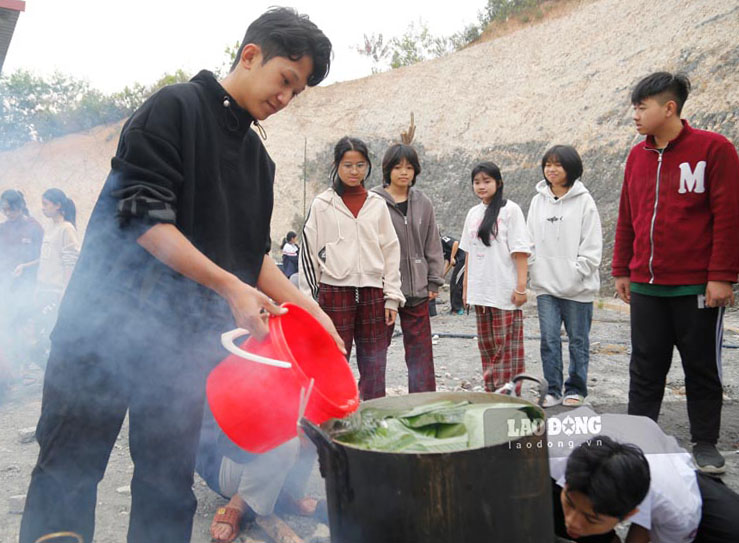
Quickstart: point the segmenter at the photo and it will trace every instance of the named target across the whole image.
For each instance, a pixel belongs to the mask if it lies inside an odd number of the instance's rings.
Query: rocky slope
[[[303,181],[306,177],[306,207],[315,193],[327,186],[332,146],[339,137],[348,134],[364,138],[370,145],[376,167],[369,184],[379,184],[379,166],[384,149],[407,127],[411,110],[415,115],[417,128],[415,143],[421,154],[423,171],[417,185],[434,199],[439,223],[445,232],[458,235],[467,209],[476,202],[469,187],[469,173],[476,160],[493,159],[503,170],[506,195],[526,208],[541,174],[538,161],[546,148],[555,143],[570,143],[580,151],[585,163],[584,181],[594,195],[604,221],[606,249],[602,275],[607,278],[623,165],[629,148],[639,140],[630,120],[629,90],[643,76],[655,70],[686,71],[693,83],[693,92],[682,113],[696,127],[719,131],[739,144],[739,44],[739,3],[722,0],[666,0],[654,5],[635,0],[586,0],[567,16],[542,22],[443,58],[357,80],[307,90],[288,109],[264,123],[268,136],[266,144],[278,166],[273,230],[275,242],[302,223],[304,204]],[[60,186],[77,200],[83,227],[113,155],[121,123],[0,154],[0,188],[23,187],[35,211],[40,210],[40,193],[49,186]]]

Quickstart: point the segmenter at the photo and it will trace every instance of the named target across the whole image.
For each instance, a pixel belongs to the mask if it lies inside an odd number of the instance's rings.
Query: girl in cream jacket
[[[360,375],[359,386],[361,399],[369,399],[385,395],[385,374],[387,343],[386,327],[394,323],[398,308],[406,301],[401,291],[400,264],[400,247],[385,200],[380,196],[365,189],[364,183],[371,171],[368,148],[361,140],[345,137],[338,142],[334,150],[334,162],[332,172],[332,187],[317,196],[314,200],[304,227],[300,263],[300,286],[303,291],[313,296],[333,321],[346,346],[348,358],[354,342],[357,348],[357,362]]]

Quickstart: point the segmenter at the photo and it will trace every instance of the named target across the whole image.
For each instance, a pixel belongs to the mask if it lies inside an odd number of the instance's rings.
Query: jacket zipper
[[[410,243],[408,231],[408,222],[407,215],[404,215],[405,232],[406,240],[406,245],[409,253],[407,262],[409,275],[410,287],[410,297],[415,293],[413,278],[413,269],[411,261],[410,248],[411,248]],[[408,213],[410,213],[410,200],[409,198]]]
[[[653,267],[654,251],[654,231],[656,220],[659,197],[659,191],[661,179],[661,171],[663,155],[665,149],[660,150],[655,150],[658,154],[658,164],[655,194],[655,200],[652,219],[650,229],[650,248],[649,267],[650,277],[649,284],[653,284],[655,279]]]

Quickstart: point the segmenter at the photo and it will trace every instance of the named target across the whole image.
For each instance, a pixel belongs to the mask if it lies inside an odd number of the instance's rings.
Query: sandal
[[[213,535],[213,530],[217,524],[226,524],[230,529],[230,534],[225,538],[221,538],[211,537],[211,543],[230,543],[237,538],[241,530],[241,525],[243,513],[234,507],[218,507],[211,524],[211,535]]]
[[[578,407],[583,405],[585,399],[583,395],[577,394],[567,394],[562,401],[562,405],[566,407]]]

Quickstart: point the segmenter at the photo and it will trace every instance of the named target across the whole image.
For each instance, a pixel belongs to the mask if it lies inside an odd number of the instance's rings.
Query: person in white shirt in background
[[[503,198],[503,180],[498,166],[491,162],[482,162],[475,166],[471,173],[472,187],[481,203],[470,209],[466,217],[459,247],[467,253],[463,291],[464,304],[475,305],[478,335],[478,345],[481,356],[485,391],[492,392],[511,381],[514,376],[525,371],[523,331],[523,313],[520,307],[526,302],[527,260],[531,250],[531,243],[523,214],[518,204]],[[515,391],[520,394],[521,382]]]
[[[290,230],[286,235],[281,247],[282,255],[283,272],[289,279],[294,274],[298,272],[298,256],[299,248],[297,244],[297,234]]]
[[[31,350],[31,359],[44,369],[50,345],[49,336],[55,324],[59,305],[76,264],[80,249],[80,245],[76,228],[76,207],[73,201],[59,188],[49,188],[42,196],[42,213],[51,220],[51,225],[45,229],[41,249],[40,258],[36,261],[20,265],[16,268],[15,275],[20,275],[25,267],[38,264],[38,270],[34,305],[36,309],[34,335],[37,341]]]
[[[541,335],[540,351],[544,374],[550,386],[542,406],[549,407],[562,403],[568,407],[578,407],[587,395],[587,379],[589,360],[589,335],[591,326],[594,300],[600,289],[599,269],[602,253],[602,233],[600,217],[593,198],[580,180],[583,170],[581,158],[573,146],[555,145],[544,153],[541,165],[544,178],[536,186],[537,194],[532,198],[526,222],[535,248],[529,260],[531,287],[537,295],[537,305]],[[569,376],[564,385],[563,399],[563,371],[561,330],[563,322],[569,341]]]

